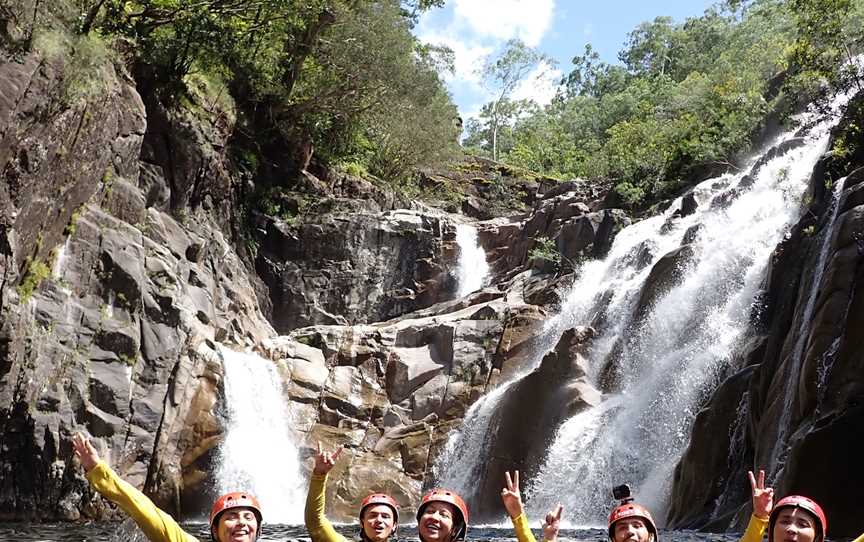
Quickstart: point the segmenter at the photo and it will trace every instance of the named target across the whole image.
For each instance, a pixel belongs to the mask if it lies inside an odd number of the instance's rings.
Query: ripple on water
[[[146,539],[131,521],[131,519],[120,523],[53,524],[0,523],[0,542],[146,542]],[[710,534],[687,531],[661,531],[662,542],[706,542],[710,541],[737,542],[739,534]],[[296,525],[266,525],[260,542],[284,542],[290,540],[309,540],[305,527]],[[476,527],[469,530],[469,540],[481,542],[515,542],[515,537],[512,530],[498,527]],[[561,533],[560,539],[581,542],[602,542],[607,540],[603,529],[564,529]],[[203,542],[209,540],[206,523],[183,524],[185,529]],[[417,541],[416,528],[412,525],[400,528],[399,541]],[[356,539],[357,527],[348,525],[337,525],[336,529],[350,540]],[[534,532],[537,540],[542,540],[542,533],[536,528]]]

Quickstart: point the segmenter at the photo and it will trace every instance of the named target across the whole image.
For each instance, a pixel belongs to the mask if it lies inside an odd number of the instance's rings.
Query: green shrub
[[[29,260],[25,265],[26,270],[22,279],[16,289],[21,303],[26,303],[43,280],[51,276],[51,268],[45,263],[38,259],[34,260]]]

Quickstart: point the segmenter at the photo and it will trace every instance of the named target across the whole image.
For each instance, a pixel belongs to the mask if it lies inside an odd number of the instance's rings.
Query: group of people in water
[[[757,475],[749,473],[752,495],[752,516],[740,542],[760,542],[767,529],[768,542],[824,542],[828,527],[826,515],[817,503],[805,496],[791,495],[774,502],[773,488],[765,487],[765,473],[760,470]],[[92,487],[127,513],[152,542],[197,542],[196,538],[184,531],[175,520],[134,487],[123,480],[102,460],[89,440],[79,433],[72,440],[74,454],[79,460]],[[469,517],[468,507],[460,495],[445,489],[433,489],[423,496],[416,512],[417,529],[421,542],[460,542],[466,539]],[[260,536],[263,519],[261,507],[253,495],[242,492],[233,492],[221,496],[214,502],[209,517],[210,536],[213,542],[253,542]],[[319,442],[305,507],[305,522],[312,542],[348,542],[334,528],[325,515],[325,493],[328,474],[339,459],[342,449],[331,452],[323,450]],[[385,493],[370,493],[358,505],[361,542],[396,542],[401,508],[395,499]],[[629,491],[608,516],[608,535],[611,542],[659,542],[658,528],[650,512],[630,498]],[[519,484],[519,471],[506,474],[501,496],[503,504],[512,522],[518,542],[536,542],[524,511]],[[557,542],[564,507],[559,505],[547,514],[542,525],[544,542]],[[863,534],[853,542],[864,542]]]

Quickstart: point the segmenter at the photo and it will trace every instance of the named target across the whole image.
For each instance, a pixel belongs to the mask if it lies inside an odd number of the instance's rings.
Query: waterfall
[[[802,146],[756,162],[750,171],[707,180],[693,190],[699,208],[693,214],[683,218],[672,215],[681,203],[676,200],[666,212],[621,231],[605,261],[589,263],[583,270],[598,287],[586,291],[578,280],[553,327],[559,329],[596,321],[599,335],[589,352],[593,379],[598,380],[608,362],[616,366],[614,392],[604,397],[604,404],[563,423],[531,488],[529,508],[533,517],[562,501],[574,522],[601,524],[613,503],[609,488],[625,482],[634,487],[636,497],[659,517],[664,517],[674,469],[688,442],[691,423],[704,400],[733,368],[735,349],[747,331],[753,301],[774,248],[799,217],[811,172],[827,145],[832,118],[811,128]],[[634,313],[646,280],[658,259],[686,244],[689,252],[676,265],[677,282],[662,291],[638,318]],[[791,131],[774,143],[793,139]],[[647,253],[651,263],[637,265]]]
[[[690,192],[698,205],[695,212],[683,218],[676,213],[683,199],[676,199],[663,214],[637,222],[618,233],[606,259],[583,263],[558,315],[548,321],[539,344],[550,346],[569,327],[591,324],[599,331],[589,350],[589,377],[600,387],[609,390],[600,406],[584,411],[561,424],[546,459],[527,489],[529,516],[540,517],[556,503],[564,503],[571,524],[602,524],[613,502],[609,488],[624,482],[631,484],[639,501],[651,508],[657,517],[664,517],[674,468],[687,444],[692,422],[703,402],[734,367],[736,349],[748,331],[755,298],[775,247],[800,217],[812,169],[825,150],[836,116],[819,121],[810,113],[800,121],[809,128],[801,141],[793,130],[772,141],[771,152],[753,160],[748,168],[702,182]],[[481,485],[489,450],[484,444],[496,430],[491,421],[506,395],[501,389],[474,404],[460,430],[453,435],[438,462],[439,482],[466,489],[469,496]],[[675,281],[661,285],[649,304],[640,307],[651,272],[659,260],[677,252],[677,260],[668,273]],[[535,351],[535,367],[546,349]]]
[[[285,397],[282,392],[282,382],[274,363],[253,353],[240,353],[221,346],[219,350],[223,361],[226,414],[226,434],[219,451],[219,464],[216,475],[218,493],[246,491],[254,495],[260,502],[265,523],[302,523],[305,497],[305,481],[301,476],[297,445],[290,429]]]
[[[477,228],[472,225],[458,223],[456,227],[456,239],[459,250],[458,269],[457,273],[458,281],[458,297],[462,297],[482,288],[489,271],[485,252],[478,242]]]
[[[482,460],[487,442],[493,429],[491,419],[496,410],[498,403],[515,380],[511,380],[509,384],[500,386],[473,404],[466,413],[461,430],[452,432],[445,446],[435,465],[435,475],[438,485],[454,491],[465,499],[469,499],[474,495],[485,464]]]

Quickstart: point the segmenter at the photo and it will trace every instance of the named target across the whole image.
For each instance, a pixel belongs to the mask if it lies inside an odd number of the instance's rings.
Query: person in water
[[[510,518],[517,536],[518,542],[537,542],[529,527],[529,523],[524,511],[519,484],[519,471],[515,470],[512,476],[509,472],[505,472],[505,485],[501,493],[502,502]],[[553,542],[557,540],[563,509],[562,505],[558,504],[555,509],[546,515],[542,528],[544,541]]]
[[[624,485],[613,490],[613,494],[622,487],[624,491],[620,504],[611,511],[608,520],[608,536],[612,542],[659,542],[659,534],[654,519],[647,508],[634,502],[628,486]],[[616,498],[620,497],[616,494]]]
[[[437,488],[429,491],[422,498],[416,514],[419,538],[423,542],[452,542],[465,540],[469,516],[468,506],[459,495],[449,490]]]
[[[748,472],[752,493],[752,502],[753,512],[741,542],[760,542],[767,526],[768,534],[768,542],[823,542],[827,534],[827,518],[821,507],[814,501],[806,496],[790,495],[773,504],[773,488],[765,487],[765,470],[759,470],[757,478],[752,471]]]
[[[84,469],[90,485],[104,497],[115,503],[134,520],[151,542],[198,542],[196,538],[184,531],[170,515],[161,510],[141,492],[123,480],[100,458],[98,453],[88,439],[78,432],[72,439],[73,451]],[[256,499],[248,493],[234,492],[220,496],[213,504],[209,518],[211,540],[215,542],[251,542],[257,539],[260,534],[262,522],[261,509]]]
[[[305,507],[305,524],[313,542],[347,542],[346,538],[337,533],[325,515],[325,491],[328,473],[334,466],[342,452],[342,447],[331,453],[323,451],[319,441]],[[372,493],[362,500],[359,508],[360,538],[365,542],[386,542],[392,535],[394,539],[398,523],[399,507],[394,498],[382,493]]]

